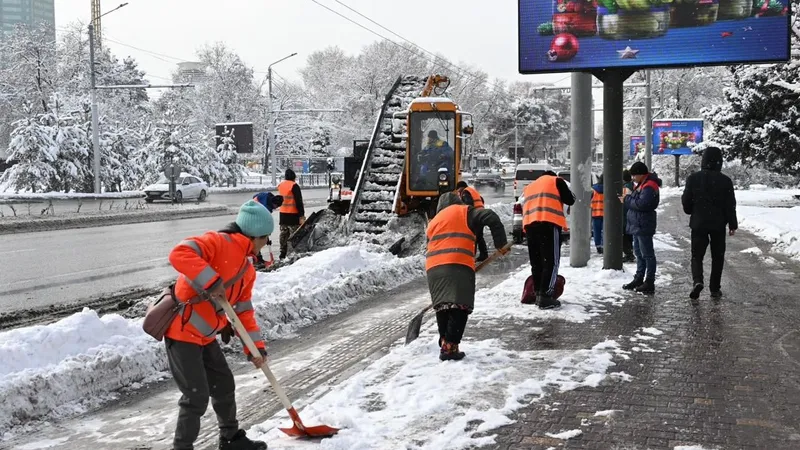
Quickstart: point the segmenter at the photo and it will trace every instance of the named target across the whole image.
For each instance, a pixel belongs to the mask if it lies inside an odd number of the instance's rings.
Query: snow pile
[[[509,416],[516,410],[554,391],[568,391],[583,386],[596,386],[605,379],[607,370],[612,366],[613,349],[619,348],[615,341],[607,341],[589,349],[579,350],[510,351],[503,348],[501,340],[466,341],[464,347],[469,353],[467,359],[459,362],[442,363],[437,359],[438,349],[432,335],[418,339],[408,346],[401,346],[304,408],[300,414],[305,424],[323,423],[342,428],[338,435],[317,443],[291,440],[274,427],[288,424],[287,415],[283,412],[251,430],[250,434],[267,441],[272,449],[352,449],[417,448],[442,450],[468,448],[493,444],[494,436],[485,434],[498,427],[513,423]]]
[[[342,311],[365,296],[387,289],[424,276],[424,258],[420,256],[400,259],[386,252],[371,251],[361,246],[354,246],[332,248],[298,260],[291,265],[276,271],[259,274],[253,293],[253,299],[262,333],[268,338],[286,337],[296,330]]]
[[[789,189],[785,190],[779,189],[768,189],[764,186],[759,189],[754,189],[755,186],[750,186],[750,190],[736,190],[735,193],[738,207],[744,206],[765,207],[790,207],[800,205],[800,200],[794,197],[800,194],[800,189]]]
[[[570,430],[557,433],[545,433],[546,436],[557,439],[566,440],[574,438],[582,435],[582,430],[578,429]]]
[[[541,310],[537,307],[520,303],[525,281],[531,273],[528,264],[516,272],[511,277],[492,288],[480,290],[475,294],[475,311],[471,317],[490,320],[506,318],[535,319],[560,319],[573,322],[583,322],[603,312],[606,304],[619,304],[625,301],[621,286],[630,281],[631,275],[622,271],[602,270],[602,258],[592,258],[586,268],[561,267],[559,273],[566,278],[564,293],[559,299],[562,303],[562,307],[554,310]]]
[[[760,189],[745,191],[736,191],[737,201],[737,212],[740,227],[753,233],[774,244],[775,249],[795,258],[800,258],[800,207],[800,203],[795,196],[800,194],[800,190]],[[760,254],[755,250],[747,249],[748,253]]]
[[[70,193],[56,192],[34,193],[29,192],[23,193],[7,193],[0,194],[0,199],[19,200],[59,200],[82,199],[122,199],[143,198],[145,194],[141,191],[124,191],[122,192],[107,192],[99,194],[91,193]],[[4,191],[0,189],[0,193]]]
[[[112,398],[110,392],[159,375],[167,366],[162,344],[142,332],[140,320],[132,321],[112,313],[101,318],[94,310],[85,310],[52,324],[12,330],[0,333],[0,396],[3,400],[0,410],[0,429],[7,429],[11,426],[46,416],[62,417],[78,413]]]

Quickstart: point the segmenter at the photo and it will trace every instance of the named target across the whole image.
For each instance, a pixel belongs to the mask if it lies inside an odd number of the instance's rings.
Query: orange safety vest
[[[460,264],[475,269],[475,247],[476,237],[468,225],[468,205],[451,205],[438,212],[430,222],[426,231],[427,236],[426,271],[438,266],[450,264]]]
[[[543,175],[524,189],[523,194],[523,227],[535,222],[548,222],[565,229],[567,228],[567,222],[564,214],[562,201],[557,186],[558,177],[550,175]]]
[[[470,186],[467,187],[463,189],[468,192],[472,198],[474,203],[473,207],[478,208],[483,208],[484,206],[484,202],[481,196],[478,192],[477,190]]]
[[[591,203],[591,210],[593,218],[598,217],[604,217],[604,194],[598,192],[593,190],[592,198]]]
[[[285,180],[278,185],[278,192],[283,198],[283,202],[280,208],[280,213],[285,214],[300,214],[292,191],[296,183],[290,180]]]
[[[248,258],[252,252],[252,244],[245,235],[209,232],[201,236],[189,238],[181,242],[170,252],[169,259],[170,263],[180,274],[175,284],[174,291],[175,300],[183,304],[181,312],[170,325],[165,336],[173,340],[191,343],[203,346],[210,344],[216,339],[216,334],[226,326],[228,321],[222,308],[218,308],[212,301],[199,299],[197,293],[207,291],[219,282],[227,286],[226,297],[252,339],[258,348],[267,348],[255,318],[255,313],[251,300],[252,290],[256,277],[254,268]],[[249,350],[244,346],[245,353],[249,355]]]

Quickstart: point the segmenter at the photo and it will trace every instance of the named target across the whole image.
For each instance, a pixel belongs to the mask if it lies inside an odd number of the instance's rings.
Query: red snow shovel
[[[413,317],[408,326],[405,345],[407,345],[418,337],[421,330],[422,321],[425,315],[434,305],[428,305],[421,311],[417,315]],[[474,272],[479,272],[492,261],[505,253],[511,249],[513,244],[509,242],[506,246],[490,255],[487,259],[478,264]]]
[[[303,424],[296,410],[292,405],[285,392],[278,382],[266,363],[261,368],[269,381],[274,391],[288,413],[293,422],[292,428],[278,428],[287,435],[294,437],[321,438],[333,436],[338,433],[339,429],[323,425],[308,427]],[[239,336],[250,352],[251,355],[259,355],[260,353],[233,309],[227,301],[216,301],[224,310],[229,319],[232,323]]]

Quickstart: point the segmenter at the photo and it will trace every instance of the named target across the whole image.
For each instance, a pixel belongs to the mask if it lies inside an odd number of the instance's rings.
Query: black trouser
[[[704,279],[703,272],[703,260],[705,256],[706,250],[710,242],[712,262],[709,287],[712,292],[720,290],[726,246],[726,229],[714,231],[702,230],[692,230],[691,237],[691,251],[692,255],[691,262],[693,279],[694,283],[703,283]]]
[[[545,222],[535,222],[528,225],[525,229],[534,284],[536,293],[552,296],[553,294],[559,268],[561,243],[560,236],[561,230],[558,226]]]
[[[444,338],[447,343],[456,344],[460,343],[464,333],[469,313],[465,310],[456,308],[450,308],[435,312],[436,316],[440,339]]]
[[[624,256],[633,256],[633,236],[628,234],[623,235],[622,247]]]
[[[199,434],[201,419],[207,408],[210,396],[212,405],[217,417],[221,438],[231,439],[238,430],[238,422],[236,418],[235,387],[233,375],[217,341],[205,346],[165,338],[170,371],[182,395],[178,403],[180,407],[174,439],[173,448],[177,450],[191,450]]]
[[[488,256],[488,250],[484,235],[482,234],[481,234],[476,237],[476,247],[479,256]]]

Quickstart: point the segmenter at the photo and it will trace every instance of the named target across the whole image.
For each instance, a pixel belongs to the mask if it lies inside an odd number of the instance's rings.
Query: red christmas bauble
[[[550,49],[547,54],[548,58],[552,62],[560,62],[567,61],[575,57],[579,49],[579,43],[578,39],[575,35],[568,33],[562,33],[555,36],[550,46]]]

